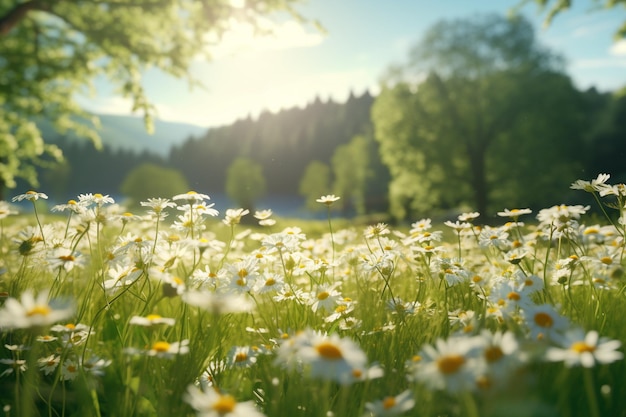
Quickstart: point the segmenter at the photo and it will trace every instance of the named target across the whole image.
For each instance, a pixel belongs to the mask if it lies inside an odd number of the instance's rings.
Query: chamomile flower
[[[530,337],[534,339],[553,339],[557,334],[566,330],[569,326],[569,320],[557,312],[554,307],[548,304],[540,305],[525,305],[521,312],[527,326],[530,332]]]
[[[253,402],[237,402],[233,396],[221,393],[211,387],[204,391],[194,385],[188,385],[187,392],[183,398],[195,411],[198,417],[264,417],[266,416],[257,409]]]
[[[73,308],[65,306],[61,307],[56,307],[48,302],[48,291],[42,291],[36,297],[30,290],[26,290],[21,296],[20,300],[13,298],[8,298],[0,311],[0,328],[9,329],[39,327],[47,326],[70,317],[73,313]]]
[[[582,180],[578,180],[571,184],[570,188],[576,190],[582,190],[588,192],[601,191],[606,185],[606,181],[610,178],[609,174],[600,173],[596,178],[590,181]]]
[[[388,396],[383,399],[372,402],[368,402],[364,405],[367,411],[364,416],[381,417],[387,417],[399,415],[411,409],[415,406],[415,401],[410,390],[407,390],[395,396]]]
[[[311,309],[315,312],[321,309],[328,311],[333,311],[338,301],[341,297],[341,293],[335,289],[337,286],[336,284],[331,286],[319,286],[315,292],[311,293],[310,300],[311,305]]]
[[[48,196],[44,193],[42,193],[30,190],[23,194],[18,195],[12,198],[11,202],[19,202],[25,200],[31,201],[32,202],[36,201],[41,198],[42,199],[48,199]]]
[[[183,301],[188,304],[211,312],[215,314],[221,314],[247,312],[252,310],[253,304],[243,295],[227,294],[215,293],[211,291],[201,290],[203,291],[187,291],[183,293],[182,298]]]
[[[177,201],[177,200],[181,200],[191,202],[201,202],[205,200],[210,200],[210,197],[208,195],[195,192],[196,191],[188,191],[187,193],[181,194],[176,195],[172,197],[172,200]]]
[[[130,319],[129,324],[141,326],[146,327],[150,327],[160,325],[172,326],[176,323],[174,318],[169,318],[163,317],[157,314],[150,314],[144,317],[142,316],[134,316]]]
[[[332,204],[340,199],[340,198],[341,197],[330,194],[332,195],[326,195],[316,199],[316,202],[323,204],[327,206],[331,206]]]
[[[79,372],[79,368],[78,364],[75,360],[69,359],[65,359],[61,365],[61,380],[74,380],[78,376]]]
[[[240,223],[243,216],[249,214],[249,210],[240,208],[236,209],[227,209],[225,214],[225,218],[223,219],[223,223],[227,225],[235,225]]]
[[[300,346],[298,347],[297,356],[304,365],[308,366],[311,377],[334,381],[343,384],[347,384],[353,382],[353,371],[356,369],[363,369],[366,367],[367,357],[358,344],[350,339],[346,338],[340,338],[337,334],[328,335],[317,332],[310,331],[304,333],[304,337],[300,342]]]
[[[248,346],[235,346],[229,351],[227,358],[227,362],[228,366],[232,367],[247,368],[253,366],[257,361],[257,353]]]
[[[189,340],[184,340],[179,342],[170,343],[166,341],[160,340],[151,345],[148,349],[143,350],[134,348],[129,348],[125,349],[125,353],[133,355],[145,355],[154,357],[170,359],[178,355],[187,354],[189,351]]]
[[[568,331],[563,335],[555,338],[555,342],[560,346],[547,349],[545,358],[549,361],[558,362],[563,361],[567,367],[580,366],[590,368],[597,364],[608,364],[623,359],[623,353],[618,351],[622,343],[617,340],[609,340],[605,338],[600,338],[597,331],[593,330],[586,333],[581,328],[576,328]]]
[[[37,362],[39,366],[39,368],[45,375],[49,375],[55,371],[60,362],[60,356],[53,354],[43,358],[39,358]]]
[[[438,339],[434,345],[424,345],[418,359],[409,363],[409,380],[421,382],[431,389],[444,390],[454,393],[462,391],[470,391],[476,389],[476,380],[484,368],[478,358],[478,344],[476,339],[463,336],[452,336],[448,340]]]

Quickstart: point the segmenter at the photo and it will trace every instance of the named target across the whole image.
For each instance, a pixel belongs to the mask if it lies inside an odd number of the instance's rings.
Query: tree
[[[330,188],[330,169],[328,165],[315,159],[308,164],[300,181],[299,188],[299,194],[305,198],[305,204],[307,209],[314,211],[322,210],[324,206],[315,201],[322,196],[329,194]]]
[[[247,158],[239,157],[232,162],[227,171],[226,183],[225,187],[227,195],[231,199],[242,208],[253,210],[256,202],[259,198],[265,194],[266,184],[261,165]]]
[[[575,153],[581,151],[582,101],[568,76],[563,73],[560,59],[537,44],[532,26],[523,18],[506,19],[500,16],[488,15],[467,20],[443,21],[434,25],[412,51],[411,60],[406,66],[393,69],[373,107],[372,115],[382,159],[389,168],[392,179],[390,186],[390,208],[395,216],[402,218],[409,212],[423,212],[434,207],[447,208],[469,205],[484,215],[488,213],[490,202],[499,209],[504,204],[536,204],[556,187],[555,181],[567,180],[577,166]],[[533,180],[544,189],[528,190]]]
[[[371,174],[368,141],[365,136],[360,135],[354,137],[348,144],[344,145],[338,146],[332,158],[332,163],[334,178],[334,193],[342,197],[341,202],[344,212],[353,209],[359,214],[364,214],[366,210],[365,197],[367,182]]]
[[[301,19],[291,6],[298,0],[247,0],[244,8],[229,0],[134,0],[130,1],[108,0],[0,0],[0,130],[0,200],[4,187],[15,187],[15,178],[24,178],[36,187],[37,179],[33,166],[50,158],[59,159],[59,147],[44,144],[40,131],[34,123],[38,117],[49,120],[60,134],[72,131],[99,144],[98,120],[80,108],[75,100],[75,96],[92,88],[92,79],[102,76],[117,85],[119,94],[133,101],[133,110],[142,113],[149,128],[154,112],[142,85],[142,73],[148,69],[156,69],[175,77],[188,80],[191,86],[199,84],[188,69],[196,56],[210,57],[210,46],[219,42],[219,37],[233,21],[246,22],[259,29],[260,17],[281,10]]]
[[[542,12],[546,12],[547,14],[545,21],[545,25],[550,25],[554,18],[558,15],[572,7],[573,0],[562,1],[564,0],[534,0],[538,6]],[[594,10],[609,9],[621,6],[626,9],[626,0],[593,0],[593,2],[596,6]],[[618,29],[615,34],[615,39],[626,38],[626,22],[624,22]],[[533,0],[523,0],[512,10],[515,12],[528,3],[533,1]]]
[[[140,202],[145,201],[150,198],[169,198],[175,195],[183,193],[189,190],[189,185],[183,175],[177,170],[150,163],[143,163],[132,170],[124,180],[119,188],[122,194],[130,199],[129,206],[138,207]]]

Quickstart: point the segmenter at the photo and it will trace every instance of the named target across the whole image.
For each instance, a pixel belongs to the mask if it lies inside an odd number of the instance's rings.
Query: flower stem
[[[594,388],[594,383],[593,378],[592,369],[588,368],[584,368],[584,380],[585,388],[589,403],[589,411],[591,417],[600,417],[598,402],[596,392]]]

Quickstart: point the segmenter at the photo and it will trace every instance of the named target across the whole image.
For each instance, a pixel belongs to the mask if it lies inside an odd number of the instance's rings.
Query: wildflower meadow
[[[252,213],[238,208],[219,213],[205,194],[195,192],[140,202],[143,209],[131,214],[105,194],[83,194],[65,204],[42,210],[46,194],[33,191],[12,198],[33,207],[20,214],[10,202],[0,202],[0,404],[3,416],[114,416],[289,417],[434,416],[626,416],[626,373],[622,350],[626,337],[625,277],[626,185],[611,185],[605,173],[591,181],[578,180],[570,186],[595,199],[595,215],[587,205],[559,205],[534,212],[524,208],[501,210],[497,225],[483,225],[478,213],[463,213],[454,220],[437,224],[426,217],[396,228],[382,223],[354,227],[331,216],[332,205],[341,197],[329,195],[317,200],[328,207],[328,222],[308,231],[306,224],[285,224],[268,210]]]

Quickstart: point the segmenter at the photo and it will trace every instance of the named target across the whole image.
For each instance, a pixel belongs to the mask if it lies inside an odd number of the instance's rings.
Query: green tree
[[[177,170],[150,163],[143,163],[132,170],[124,180],[120,186],[120,190],[123,195],[129,198],[131,207],[138,207],[141,201],[145,201],[150,198],[169,198],[175,195],[183,193],[189,190],[189,185],[183,175]]]
[[[315,200],[330,193],[330,169],[328,165],[316,160],[314,160],[308,164],[300,181],[299,188],[299,194],[305,198],[305,204],[307,209],[314,211],[319,211],[326,208]]]
[[[198,56],[210,57],[210,48],[234,19],[259,27],[260,18],[277,11],[285,11],[301,19],[291,5],[300,0],[247,0],[245,9],[228,0],[134,0],[130,1],[108,0],[0,0],[0,198],[5,187],[15,187],[15,178],[23,178],[37,187],[36,171],[32,167],[50,158],[60,159],[59,147],[44,144],[40,131],[33,122],[38,118],[49,120],[60,134],[72,131],[99,144],[98,120],[80,108],[75,100],[76,94],[92,90],[92,80],[97,77],[106,78],[118,87],[118,94],[133,101],[133,110],[142,113],[149,128],[154,112],[142,85],[142,73],[148,69],[156,69],[174,77],[188,80],[191,86],[199,84],[190,71],[190,63]]]
[[[577,166],[575,154],[581,151],[581,133],[584,119],[581,96],[561,69],[561,60],[536,42],[532,26],[521,17],[509,19],[489,14],[466,20],[444,21],[434,25],[412,51],[410,63],[392,71],[373,107],[372,115],[383,161],[389,168],[392,179],[390,186],[390,209],[396,217],[402,218],[409,212],[422,212],[437,207],[446,209],[469,204],[484,215],[488,213],[490,204],[495,208],[513,204],[542,204],[560,182],[567,181]]]
[[[225,187],[227,195],[231,199],[242,208],[253,210],[257,200],[265,194],[266,184],[261,165],[248,158],[239,157],[232,162],[227,171],[226,183]]]
[[[362,135],[354,137],[348,144],[339,146],[336,150],[332,158],[332,165],[334,177],[334,193],[342,197],[340,202],[344,211],[354,209],[357,214],[364,214],[366,210],[365,200],[367,185],[367,181],[371,175],[369,153],[368,139]]]

